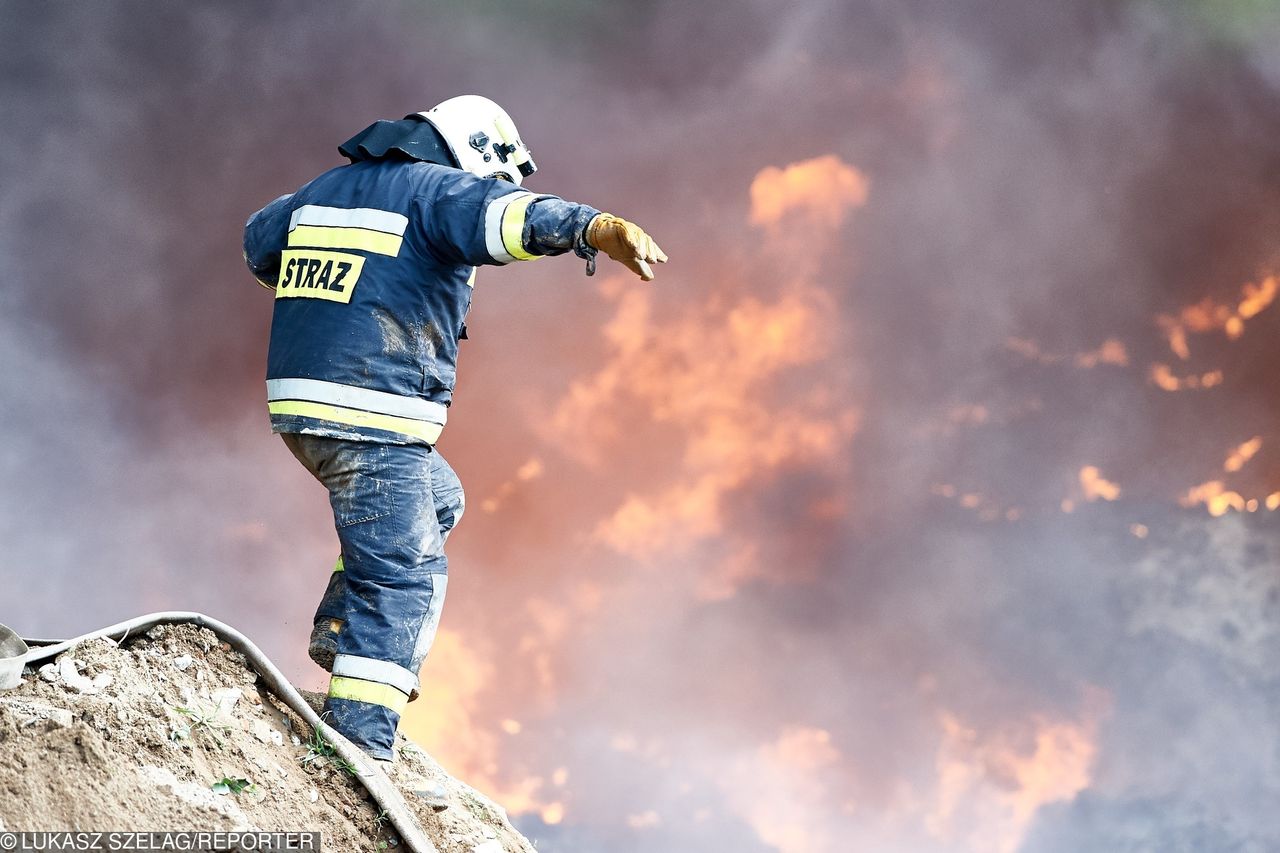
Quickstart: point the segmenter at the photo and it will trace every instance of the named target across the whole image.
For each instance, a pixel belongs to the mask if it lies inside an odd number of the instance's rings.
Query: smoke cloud
[[[600,4],[545,0],[514,11],[503,2],[295,4],[0,4],[0,91],[9,109],[0,132],[0,402],[6,578],[0,618],[27,635],[69,635],[151,609],[202,609],[249,632],[306,687],[324,683],[302,649],[336,546],[323,493],[267,431],[261,384],[271,301],[241,267],[240,228],[251,211],[338,162],[335,145],[376,118],[396,118],[463,91],[487,94],[509,107],[542,168],[530,185],[639,221],[673,258],[647,286],[606,262],[590,280],[573,257],[480,272],[455,404],[441,447],[467,486],[469,513],[450,541],[450,604],[406,725],[452,769],[500,798],[544,851],[900,851],[1261,850],[1280,846],[1280,751],[1273,714],[1280,695],[1280,485],[1275,278],[1280,262],[1280,14],[1250,2],[780,2]]]

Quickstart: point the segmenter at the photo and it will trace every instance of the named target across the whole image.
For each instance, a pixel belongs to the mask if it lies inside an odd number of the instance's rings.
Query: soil
[[[82,643],[36,671],[26,670],[20,687],[0,693],[0,830],[167,831],[179,830],[278,831],[321,830],[325,851],[371,851],[403,849],[393,829],[360,783],[317,743],[305,722],[265,688],[243,658],[208,630],[189,625],[162,625],[120,644],[102,638]],[[406,800],[441,853],[534,853],[534,847],[510,825],[502,808],[478,792],[446,774],[426,752],[400,734],[396,761],[446,785],[451,807],[437,814],[410,793]],[[317,708],[323,697],[309,693],[308,700]]]

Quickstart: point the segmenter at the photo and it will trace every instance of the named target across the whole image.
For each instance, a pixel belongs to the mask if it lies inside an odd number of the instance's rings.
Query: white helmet
[[[488,98],[475,95],[464,95],[451,98],[426,111],[418,113],[435,127],[444,138],[461,169],[481,177],[500,177],[520,186],[523,179],[537,171],[529,149],[520,139],[514,123],[503,108]]]

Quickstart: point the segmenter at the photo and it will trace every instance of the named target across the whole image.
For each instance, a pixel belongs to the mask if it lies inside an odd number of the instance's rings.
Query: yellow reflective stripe
[[[311,417],[342,424],[380,429],[395,432],[434,443],[442,432],[442,425],[412,419],[374,413],[321,403],[288,400],[268,402],[270,414]]]
[[[503,214],[501,232],[504,247],[509,255],[518,260],[528,260],[543,257],[531,253],[524,249],[522,237],[528,205],[537,198],[532,195],[525,195],[508,204]]]
[[[333,572],[341,572],[345,570],[344,558],[340,555],[337,559]]]
[[[288,246],[295,247],[350,249],[362,250],[395,257],[399,252],[403,241],[403,237],[363,228],[300,225],[289,233]]]
[[[332,698],[345,699],[383,706],[397,713],[402,713],[408,701],[408,695],[387,684],[340,676],[333,676],[330,681],[328,696]]]

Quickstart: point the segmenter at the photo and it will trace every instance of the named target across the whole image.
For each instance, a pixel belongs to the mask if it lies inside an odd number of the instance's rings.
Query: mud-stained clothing
[[[443,542],[462,513],[462,489],[455,474],[434,447],[361,442],[302,434],[284,434],[285,443],[302,464],[328,489],[342,554],[316,616],[332,627],[336,653],[325,711],[332,725],[375,758],[389,758],[399,717],[410,696],[418,691],[418,672],[436,635],[447,588],[447,563]]]
[[[358,162],[329,170],[290,195],[280,197],[250,217],[245,229],[244,256],[257,280],[276,292],[267,371],[268,404],[273,430],[388,442],[434,444],[444,425],[455,384],[459,340],[463,338],[478,265],[499,265],[572,251],[586,256],[593,253],[582,235],[598,209],[522,190],[504,180],[479,178],[457,169],[432,163],[383,159]]]
[[[336,729],[375,757],[389,758],[400,713],[418,688],[418,671],[436,633],[448,579],[443,542],[463,511],[461,484],[434,447],[444,425],[455,385],[459,341],[465,337],[477,266],[503,264],[573,251],[583,257],[594,256],[584,231],[598,210],[438,164],[386,156],[335,168],[254,213],[245,226],[244,257],[255,278],[276,295],[266,375],[271,428],[282,435],[293,453],[328,490],[342,555],[315,616],[311,656],[333,671],[325,710]]]

